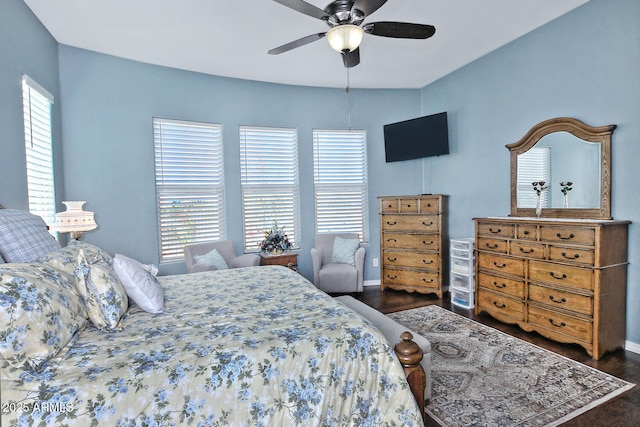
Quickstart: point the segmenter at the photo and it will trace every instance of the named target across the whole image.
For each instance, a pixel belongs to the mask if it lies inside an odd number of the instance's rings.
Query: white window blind
[[[177,261],[184,256],[183,249],[185,245],[226,238],[224,199],[224,166],[223,159],[222,126],[218,124],[191,122],[154,118],[155,173],[160,247],[160,261]]]
[[[544,181],[546,186],[550,186],[550,161],[550,149],[547,147],[535,147],[522,154],[518,155],[517,165],[518,169],[517,196],[517,207],[535,208],[537,203],[537,195],[531,183],[536,182]],[[551,200],[550,187],[541,193],[541,205],[544,209],[550,207]]]
[[[55,221],[55,211],[56,213],[53,157],[51,123],[51,106],[54,100],[53,96],[30,78],[24,74],[22,81],[24,123],[25,137],[27,179],[29,211],[42,217],[46,223],[52,225]]]
[[[299,191],[298,168],[297,133],[296,129],[255,127],[241,126],[239,130],[240,138],[241,178],[244,239],[245,251],[259,251],[259,243],[264,239],[264,231],[269,230],[275,221],[283,228],[293,246],[299,248]]]
[[[316,233],[357,233],[363,242],[368,241],[368,204],[366,132],[358,130],[354,131],[330,130],[313,130],[314,175],[316,228]]]

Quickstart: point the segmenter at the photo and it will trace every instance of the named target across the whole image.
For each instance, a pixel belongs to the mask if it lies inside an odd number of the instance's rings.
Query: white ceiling
[[[292,10],[271,0],[24,0],[57,41],[62,44],[148,63],[222,76],[287,84],[326,87],[346,87],[347,74],[339,54],[331,49],[326,38],[279,55],[267,55],[268,50],[299,38],[328,30],[324,22]],[[359,65],[349,70],[350,86],[356,88],[420,88],[434,81],[588,1],[580,0],[390,0],[364,22],[399,21],[435,25],[436,33],[432,38],[424,40],[391,39],[365,34],[360,50],[362,59]],[[306,0],[322,10],[331,0]]]

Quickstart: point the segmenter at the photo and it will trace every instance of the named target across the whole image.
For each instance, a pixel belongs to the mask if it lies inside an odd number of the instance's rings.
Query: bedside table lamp
[[[71,238],[75,240],[79,240],[83,233],[97,228],[97,225],[94,219],[94,213],[89,211],[85,211],[81,208],[86,201],[63,201],[62,203],[67,207],[66,211],[55,214],[55,221],[54,230],[63,233],[67,232],[71,233]]]

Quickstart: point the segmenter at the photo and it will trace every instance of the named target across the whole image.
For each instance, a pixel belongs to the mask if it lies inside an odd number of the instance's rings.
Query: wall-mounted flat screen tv
[[[386,162],[394,162],[421,158],[449,154],[447,112],[440,113],[395,123],[384,125],[384,134]]]

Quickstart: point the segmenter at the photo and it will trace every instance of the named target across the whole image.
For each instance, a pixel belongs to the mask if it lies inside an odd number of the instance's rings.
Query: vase
[[[268,252],[272,255],[278,255],[283,253],[284,252],[282,248],[275,248]]]
[[[563,208],[569,208],[568,196],[568,192],[563,194]]]
[[[536,217],[539,218],[541,217],[542,210],[541,201],[541,195],[539,194],[537,195],[536,208]]]

